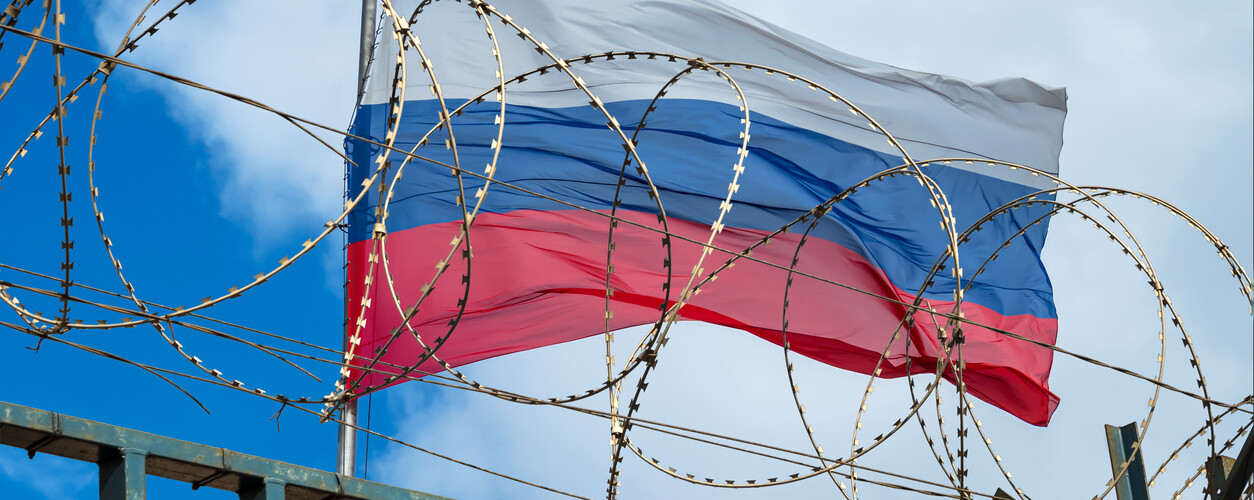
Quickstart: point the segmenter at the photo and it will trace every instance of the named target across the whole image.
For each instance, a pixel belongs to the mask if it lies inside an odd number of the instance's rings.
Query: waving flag
[[[455,366],[654,321],[677,300],[716,225],[713,246],[738,253],[850,187],[907,162],[883,133],[887,130],[915,161],[954,157],[995,159],[1057,173],[1066,92],[1019,78],[980,83],[905,70],[846,55],[711,0],[561,1],[492,3],[509,21],[489,16],[498,49],[471,7],[450,1],[426,6],[409,27],[422,44],[406,51],[403,95],[398,87],[397,44],[386,21],[367,90],[351,133],[385,143],[394,111],[401,108],[394,147],[427,158],[403,165],[404,155],[356,140],[348,140],[350,198],[367,191],[350,216],[347,297],[351,328],[360,335],[354,362],[362,366],[381,353],[376,369],[395,372],[421,358],[423,350],[401,324],[403,311],[418,304],[409,325],[428,345],[447,337],[436,355]],[[969,321],[1053,344],[1058,326],[1049,280],[1039,258],[1046,236],[1043,207],[1021,207],[986,222],[960,248],[961,263],[971,272],[997,251],[978,276],[928,275],[950,242],[931,198],[916,176],[894,174],[867,184],[823,214],[810,232],[806,223],[774,238],[700,289],[680,311],[682,319],[728,325],[781,345],[785,320],[790,349],[833,366],[870,374],[887,346],[881,377],[936,371],[943,318],[908,308],[921,295],[924,311],[950,312],[956,287],[968,285],[961,311]],[[975,325],[964,326],[967,391],[1033,424],[1046,425],[1059,400],[1047,389],[1052,351]],[[959,232],[1000,206],[1052,184],[1002,167],[960,161],[923,167],[949,201]],[[692,71],[666,86],[685,69],[719,61],[754,63],[805,77],[815,86],[758,66],[713,64],[736,84],[711,69]],[[499,102],[494,88],[505,80],[554,63],[549,54],[571,61],[507,84]],[[715,250],[696,271],[700,281],[731,256]],[[384,374],[354,372],[353,379],[366,386],[382,383]],[[891,339],[908,315],[909,346]],[[849,100],[879,125],[822,91],[819,85]],[[511,186],[451,172],[452,164]],[[480,96],[441,128],[439,117]],[[626,152],[633,149],[647,166],[647,180]],[[459,227],[481,199],[465,239]],[[388,173],[364,188],[384,158]],[[564,65],[587,87],[592,99],[561,69]],[[423,68],[432,68],[444,108],[434,94],[436,88]],[[606,124],[621,125],[633,148]],[[743,137],[747,112],[748,148],[741,152]],[[430,360],[419,371],[442,370]],[[609,239],[614,202],[618,219]],[[392,195],[381,201],[380,184]]]

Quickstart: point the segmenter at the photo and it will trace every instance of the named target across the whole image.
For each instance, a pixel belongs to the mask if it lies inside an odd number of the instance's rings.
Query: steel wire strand
[[[1052,352],[1059,352],[1088,363],[1125,374],[1156,386],[1146,419],[1142,422],[1142,429],[1133,447],[1140,451],[1139,445],[1143,440],[1162,388],[1199,400],[1208,414],[1203,430],[1210,429],[1211,439],[1209,440],[1213,455],[1216,449],[1215,426],[1221,418],[1233,412],[1252,412],[1244,406],[1254,406],[1249,398],[1235,404],[1224,403],[1211,398],[1192,338],[1187,334],[1179,317],[1152,268],[1139,242],[1115,215],[1098,200],[1106,196],[1131,196],[1135,198],[1145,198],[1155,205],[1163,205],[1173,215],[1181,217],[1189,225],[1202,233],[1205,239],[1217,248],[1241,286],[1241,293],[1249,300],[1251,293],[1250,280],[1227,246],[1189,215],[1158,199],[1135,192],[1113,189],[1102,191],[1103,188],[1074,186],[1060,181],[1057,176],[1003,162],[988,162],[990,166],[1008,167],[1011,170],[1022,168],[1032,175],[1047,175],[1059,188],[1041,191],[1029,198],[1015,201],[990,212],[972,227],[976,229],[982,224],[1018,208],[1053,205],[1053,208],[1009,238],[1006,242],[993,253],[968,280],[965,286],[962,286],[962,268],[959,266],[958,249],[971,229],[959,235],[953,213],[941,190],[923,171],[930,163],[916,162],[901,150],[905,164],[896,169],[888,169],[867,182],[883,181],[898,176],[914,177],[927,190],[934,206],[939,214],[941,228],[948,237],[947,247],[931,270],[920,289],[919,298],[924,290],[932,286],[932,275],[951,268],[959,285],[953,290],[955,301],[951,312],[937,311],[917,297],[913,302],[898,300],[895,297],[885,297],[819,276],[811,276],[797,270],[798,257],[806,237],[831,204],[818,206],[787,224],[744,251],[720,248],[714,245],[715,236],[719,231],[719,223],[730,208],[731,194],[735,189],[729,189],[728,197],[724,200],[724,206],[710,233],[710,237],[704,242],[675,235],[666,226],[666,218],[660,197],[656,198],[659,210],[659,221],[663,226],[661,230],[617,217],[615,211],[608,214],[567,202],[565,200],[557,200],[493,178],[496,155],[499,154],[499,141],[504,130],[504,119],[498,120],[497,140],[492,147],[494,154],[493,161],[485,175],[480,175],[475,172],[461,169],[456,140],[452,134],[451,114],[439,92],[435,76],[431,71],[429,58],[423,53],[415,35],[393,10],[391,16],[397,24],[394,26],[394,35],[403,42],[400,44],[401,60],[403,61],[408,39],[418,49],[424,68],[431,79],[441,108],[441,121],[433,130],[447,130],[448,140],[454,159],[452,165],[415,155],[414,150],[403,152],[394,146],[395,129],[392,129],[391,137],[385,138],[384,144],[333,129],[333,133],[381,146],[383,152],[379,158],[379,165],[365,184],[360,195],[345,204],[344,210],[339,217],[326,224],[322,233],[316,239],[307,240],[295,259],[284,258],[270,273],[260,274],[243,289],[233,288],[227,294],[214,299],[211,297],[202,300],[202,304],[186,309],[185,307],[168,308],[171,312],[163,315],[148,314],[147,305],[151,303],[139,299],[128,285],[129,296],[139,309],[135,311],[75,297],[70,292],[75,283],[70,279],[73,262],[69,259],[73,241],[70,239],[69,204],[71,195],[68,188],[69,167],[65,160],[66,149],[69,145],[64,132],[65,103],[87,84],[94,83],[95,72],[81,85],[63,96],[64,80],[60,68],[60,58],[66,49],[99,57],[103,62],[97,71],[107,75],[113,66],[120,65],[146,71],[182,84],[221,95],[258,108],[274,113],[316,139],[320,144],[333,150],[348,162],[353,163],[310,129],[305,126],[329,131],[329,128],[270,108],[247,98],[212,89],[184,79],[164,74],[121,61],[117,57],[104,56],[60,42],[60,25],[63,23],[63,16],[60,15],[60,3],[56,1],[54,26],[57,28],[53,40],[38,34],[13,28],[16,25],[16,13],[10,23],[0,22],[0,35],[13,32],[32,40],[32,48],[39,42],[50,43],[56,68],[53,70],[56,83],[58,105],[36,129],[36,132],[50,119],[58,122],[57,150],[60,157],[59,175],[61,180],[62,237],[61,239],[64,256],[62,259],[63,279],[41,274],[40,277],[60,282],[61,292],[0,282],[0,298],[28,325],[25,327],[8,323],[0,323],[6,327],[45,339],[48,338],[65,343],[65,340],[49,336],[52,333],[63,333],[72,329],[105,329],[148,323],[162,332],[162,335],[166,335],[161,324],[163,322],[172,329],[174,325],[186,326],[198,332],[253,346],[312,375],[277,353],[289,354],[285,350],[271,350],[270,346],[250,341],[209,328],[177,320],[178,316],[203,317],[195,311],[238,296],[250,288],[264,283],[269,278],[290,266],[291,262],[302,256],[334,229],[340,226],[340,223],[364,196],[376,179],[385,179],[387,174],[393,169],[386,158],[393,154],[403,158],[401,166],[395,169],[391,183],[381,181],[372,187],[377,187],[381,204],[376,209],[381,226],[388,213],[387,203],[391,201],[394,188],[405,165],[411,161],[447,168],[457,178],[459,189],[458,204],[463,214],[463,223],[460,225],[461,237],[453,242],[450,257],[457,253],[459,245],[463,245],[462,258],[465,260],[466,270],[462,280],[466,283],[465,293],[469,290],[469,269],[471,267],[469,233],[473,220],[488,190],[487,188],[492,184],[515,191],[536,195],[584,211],[594,213],[609,220],[610,230],[608,232],[611,253],[614,245],[614,229],[619,223],[631,224],[660,235],[669,250],[669,242],[675,237],[676,241],[685,241],[697,245],[703,253],[690,274],[687,285],[682,290],[678,299],[673,306],[667,307],[669,299],[662,302],[660,322],[641,343],[617,379],[613,376],[613,360],[610,342],[612,341],[612,333],[607,322],[606,329],[607,379],[604,385],[582,396],[572,396],[558,402],[557,398],[550,398],[548,401],[515,394],[484,386],[461,375],[436,355],[435,351],[423,343],[424,354],[421,360],[434,359],[456,376],[450,378],[417,370],[421,362],[401,367],[400,365],[381,361],[381,352],[366,369],[353,365],[355,344],[350,344],[343,352],[255,330],[250,331],[294,342],[336,354],[343,354],[341,363],[305,354],[290,354],[335,365],[338,364],[341,370],[341,382],[337,382],[337,391],[319,400],[301,398],[294,403],[282,395],[269,396],[260,388],[248,389],[239,380],[228,381],[220,375],[220,372],[201,365],[199,358],[184,352],[181,346],[172,337],[165,337],[185,358],[188,358],[200,369],[211,376],[211,379],[172,371],[169,373],[243,391],[286,404],[314,404],[325,403],[328,409],[322,415],[326,418],[335,405],[345,400],[345,396],[358,396],[345,383],[349,369],[360,369],[364,373],[392,373],[389,380],[417,379],[413,374],[423,374],[431,377],[458,382],[443,384],[434,380],[421,380],[429,383],[456,387],[522,404],[550,405],[569,409],[579,409],[571,403],[608,388],[611,400],[610,411],[596,415],[611,420],[611,438],[617,434],[622,434],[614,446],[614,458],[609,482],[608,496],[612,498],[616,495],[618,486],[615,471],[618,463],[618,453],[626,446],[646,462],[661,470],[657,460],[646,458],[643,453],[625,434],[633,425],[642,425],[643,428],[648,428],[643,420],[634,418],[633,412],[638,408],[638,398],[642,395],[647,384],[644,381],[657,363],[658,353],[665,346],[669,329],[679,319],[680,310],[694,294],[697,293],[718,275],[718,272],[742,258],[746,262],[760,262],[761,264],[788,271],[790,286],[793,274],[874,297],[887,303],[896,303],[906,308],[902,323],[897,326],[899,332],[904,326],[909,331],[913,328],[913,317],[920,312],[931,317],[936,326],[939,327],[941,355],[937,357],[935,378],[921,398],[916,398],[912,370],[905,371],[911,389],[912,408],[905,419],[900,419],[887,434],[876,437],[875,443],[867,447],[855,449],[863,412],[865,412],[867,400],[873,387],[874,380],[880,374],[878,369],[871,375],[863,395],[863,403],[859,411],[859,424],[855,429],[849,462],[856,461],[856,458],[887,439],[911,417],[924,424],[918,410],[931,395],[931,391],[938,389],[941,377],[952,377],[959,396],[959,457],[957,465],[953,463],[953,455],[950,454],[951,465],[957,473],[957,484],[949,486],[961,495],[973,494],[963,488],[963,480],[966,478],[965,457],[967,452],[964,439],[966,432],[966,414],[970,412],[980,437],[986,441],[986,447],[996,459],[997,464],[1008,481],[1011,474],[1001,464],[1000,457],[993,451],[990,439],[985,435],[979,419],[975,419],[972,404],[968,398],[963,377],[966,361],[963,358],[962,327],[981,327],[1010,339],[1014,339],[1051,350]],[[1114,366],[1081,354],[1073,353],[1043,341],[988,326],[967,319],[961,313],[962,293],[973,285],[974,279],[996,255],[1029,227],[1057,214],[1064,213],[1076,214],[1084,220],[1093,223],[1113,241],[1120,245],[1124,253],[1132,258],[1139,270],[1149,276],[1150,284],[1158,298],[1159,318],[1162,326],[1159,333],[1163,352],[1159,355],[1159,373],[1152,378],[1128,369]],[[595,59],[613,60],[612,53],[589,55],[571,59],[560,59],[510,17],[498,12],[490,5],[480,1],[472,0],[470,5],[480,17],[486,21],[490,15],[495,16],[505,25],[515,30],[520,37],[554,61],[553,65],[539,68],[524,74],[529,75],[537,71],[544,73],[544,68],[557,68],[568,75],[580,90],[583,90],[593,101],[591,104],[606,115],[611,129],[621,138],[630,158],[624,163],[624,169],[634,154],[635,135],[644,127],[643,117],[631,140],[627,139],[623,129],[568,66],[577,59],[585,63],[592,62]],[[1188,349],[1192,364],[1197,373],[1201,395],[1182,390],[1162,382],[1165,353],[1165,339],[1163,337],[1166,331],[1166,315],[1162,313],[1166,309],[1172,315],[1172,325],[1180,330],[1184,345]],[[813,214],[814,220],[798,245],[790,267],[767,262],[766,260],[749,257],[750,249],[767,243],[774,237],[786,233],[790,227],[798,223],[806,223],[808,215]],[[836,466],[828,466],[817,443],[814,441],[813,431],[805,424],[804,407],[797,397],[796,382],[792,378],[792,367],[789,359],[788,334],[788,323],[787,323],[787,293],[785,297],[782,335],[785,336],[782,342],[789,379],[794,388],[793,397],[816,454],[810,457],[818,460],[824,466],[812,469],[814,473],[827,472],[835,481],[835,474],[846,475],[834,471]],[[408,321],[416,313],[417,305],[405,311],[396,292],[396,287],[387,266],[386,229],[375,231],[375,247],[370,254],[379,256],[394,306],[405,317],[404,326],[422,344],[422,339],[418,337]],[[112,324],[101,319],[100,324],[82,324],[82,320],[69,320],[69,303],[85,303],[94,307],[120,314],[133,314],[143,319]],[[56,318],[45,318],[41,313],[32,313],[20,304],[15,296],[10,296],[6,289],[21,290],[57,298],[62,307]],[[625,416],[617,413],[617,388],[621,388],[621,382],[636,366],[645,365],[641,371],[635,394]],[[1101,209],[1110,220],[1116,223],[1131,242],[1131,247],[1109,228],[1107,228],[1099,219],[1076,208],[1081,203],[1091,203]],[[680,72],[681,75],[691,72],[693,67],[723,73],[712,65],[721,64],[725,67],[740,66],[741,63],[711,63],[676,56],[669,56],[671,62],[678,60],[688,63],[691,67]],[[504,117],[504,89],[507,82],[500,73],[502,65],[498,47],[490,23],[487,23],[489,36],[494,44],[494,54],[497,59],[499,85],[496,91],[501,96],[501,111],[498,116]],[[472,210],[468,205],[462,175],[484,181],[483,187],[476,196],[477,202]],[[708,275],[701,270],[701,264],[709,253],[720,252],[731,257],[718,269]],[[826,92],[833,101],[850,106],[850,111],[857,116],[859,113],[854,106],[823,87],[795,76],[788,76],[789,82],[800,81],[807,84],[811,90]],[[173,383],[160,374],[167,371],[153,371],[146,366],[88,346],[81,347],[90,352],[107,358],[134,364],[165,380],[166,382]],[[1080,194],[1083,198],[1065,203],[1052,200],[1038,200],[1033,198],[1042,195],[1068,191]],[[886,134],[890,143],[899,149],[902,147],[888,133],[867,116],[871,130]],[[606,272],[606,294],[605,308],[607,317],[612,313],[608,299],[613,290],[609,286],[611,271]],[[97,207],[94,181],[91,181],[90,173],[94,171],[94,162],[90,165],[89,182],[92,182],[93,211],[97,214],[98,224],[102,218]],[[743,160],[748,143],[748,126],[750,125],[747,116],[744,122],[743,140],[740,159]],[[407,72],[398,70],[398,80],[393,82],[393,89],[395,90],[399,81],[401,91],[407,86],[404,83]],[[895,333],[888,345],[880,356],[880,362],[884,361],[897,338]],[[745,64],[743,69],[764,71],[768,75],[774,74],[771,69]],[[908,353],[912,335],[906,335],[907,368],[913,359]],[[942,441],[947,444],[948,440],[943,423],[938,413]],[[642,161],[636,156],[638,173],[648,176]],[[1182,491],[1192,485],[1192,480],[1197,477],[1197,473],[1175,494],[1178,497]],[[94,125],[99,116],[99,98],[98,98],[96,119],[93,119],[92,143],[95,142]],[[5,174],[11,173],[13,159],[0,175],[2,181]],[[14,160],[25,153],[25,142],[14,155]],[[1226,408],[1221,415],[1215,415],[1211,406]],[[104,234],[103,226],[100,226],[101,237],[105,240],[106,246],[110,246],[110,240]],[[451,324],[448,333],[441,338],[447,340],[457,325]],[[114,261],[121,278],[120,264],[117,264],[110,247],[110,258]],[[415,9],[414,19],[427,3],[426,1]],[[927,438],[929,446],[941,462],[930,438]],[[610,253],[607,253],[607,270],[612,269]],[[852,480],[857,480],[856,471],[851,471],[847,476]],[[392,340],[401,333],[400,329],[393,329]],[[469,102],[457,108],[452,114],[458,114]],[[621,54],[631,54],[633,59],[639,52],[624,51]],[[939,413],[941,401],[938,391],[936,402]],[[385,9],[392,11],[391,3],[385,0]],[[53,11],[51,4],[45,13],[45,19]],[[523,74],[508,82],[523,81]],[[51,326],[37,328],[36,324],[51,323]],[[302,411],[317,413],[303,406],[298,406]],[[926,494],[935,494],[906,487],[909,490]],[[723,75],[735,87],[735,81],[725,74]],[[945,375],[947,367],[953,369],[952,375]],[[1231,440],[1220,451],[1226,450],[1231,447]],[[26,61],[20,62],[18,73],[22,70]],[[932,160],[948,164],[950,159]],[[1247,430],[1245,427],[1239,429],[1238,437]],[[141,33],[141,36],[155,32],[154,29]],[[647,181],[650,189],[656,190],[651,181]],[[1014,488],[1017,494],[1024,495],[1021,489]],[[739,98],[742,104],[746,104],[743,94]],[[857,489],[855,483],[852,494],[856,497]],[[132,30],[140,22],[138,18],[132,26]],[[615,423],[620,421],[626,424],[615,427]],[[28,272],[12,266],[3,267]],[[104,292],[121,298],[123,295]],[[973,163],[970,159],[965,160],[968,165]],[[466,310],[463,302],[460,312]],[[399,369],[402,373],[392,373],[392,371]],[[742,452],[757,453],[749,450],[741,450]],[[190,397],[181,387],[174,385]],[[669,472],[677,477],[673,468]],[[101,86],[101,96],[103,96],[104,86]],[[1123,465],[1125,469],[1129,465],[1126,461]],[[691,474],[687,475],[688,480],[694,477]],[[1110,486],[1102,494],[1109,493]],[[437,350],[443,341],[434,347]],[[870,484],[879,484],[865,479]],[[679,78],[677,75],[669,85]],[[162,16],[158,23],[167,18]],[[363,311],[369,306],[364,303]],[[358,325],[357,331],[361,331],[361,325]],[[398,116],[400,112],[399,108],[395,111]],[[671,287],[666,287],[668,295]],[[942,461],[942,471],[946,470]],[[887,484],[887,487],[900,487]],[[707,478],[706,483],[714,481]],[[425,144],[425,138],[419,145]],[[866,187],[860,183],[857,187]],[[124,284],[130,284],[122,278]],[[731,487],[732,481],[726,481]],[[947,331],[952,337],[947,337]],[[948,259],[952,256],[952,263]],[[669,266],[669,259],[665,265]],[[700,484],[700,481],[691,481]],[[702,274],[704,279],[699,279]]]
[[[161,374],[167,374],[226,388],[238,390],[276,402],[280,402],[315,416],[321,416],[320,412],[299,406],[298,402],[263,393],[258,393],[215,379],[157,367],[138,362],[95,348],[52,336],[49,340],[102,357],[134,366],[152,374],[190,395],[178,385]],[[804,463],[782,457],[766,454],[684,434],[666,428],[671,428],[783,451],[787,450],[723,435],[637,418],[633,423],[647,429],[727,449],[803,465]],[[572,494],[526,481],[452,458],[372,430],[356,427],[357,429],[448,461],[530,486],[577,498],[584,498]],[[959,496],[883,481],[866,480],[870,483],[892,488],[935,496],[955,498]],[[934,487],[947,488],[942,484],[870,467],[860,467],[868,471],[888,476],[922,483]],[[536,400],[540,404],[555,406],[607,419],[612,415],[607,413],[575,406],[565,403],[552,403]],[[412,380],[489,395],[484,391],[463,385],[435,383],[424,378],[416,378]],[[34,336],[42,336],[41,332],[0,321],[0,325],[12,328]],[[962,493],[991,498],[990,494],[969,490],[957,490]],[[819,457],[798,452],[791,453],[816,459]],[[340,420],[332,418],[333,422],[344,423]]]

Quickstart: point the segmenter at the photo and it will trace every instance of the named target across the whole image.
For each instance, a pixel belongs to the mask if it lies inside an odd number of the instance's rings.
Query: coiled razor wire
[[[0,188],[54,121],[61,210],[61,264],[55,275],[0,263],[0,267],[23,275],[23,281],[0,280],[0,298],[21,322],[0,321],[6,328],[134,366],[166,381],[199,404],[194,395],[170,377],[193,380],[244,392],[333,421],[340,404],[403,380],[414,380],[473,392],[520,404],[553,406],[609,421],[610,466],[605,497],[619,497],[623,455],[627,451],[663,474],[685,482],[719,488],[763,488],[827,475],[843,498],[857,499],[861,482],[925,495],[955,498],[993,497],[967,487],[969,437],[978,437],[1016,498],[1029,499],[999,455],[966,390],[963,328],[978,327],[1101,367],[1153,386],[1133,448],[1140,455],[1163,390],[1197,400],[1205,414],[1200,428],[1153,471],[1151,485],[1194,439],[1207,436],[1211,457],[1232,449],[1251,427],[1241,424],[1235,436],[1223,436],[1215,426],[1234,413],[1241,419],[1254,413],[1254,397],[1229,403],[1211,398],[1195,345],[1140,242],[1102,198],[1121,197],[1143,200],[1182,220],[1215,248],[1247,301],[1251,301],[1251,280],[1226,244],[1198,221],[1168,202],[1146,194],[1107,186],[1078,186],[1030,166],[977,158],[915,159],[877,120],[838,92],[802,75],[750,62],[708,61],[680,54],[627,50],[562,58],[546,46],[543,33],[534,33],[488,3],[479,0],[457,1],[463,14],[477,16],[492,47],[496,85],[455,108],[446,100],[433,60],[424,52],[419,24],[431,0],[423,1],[408,16],[388,0],[382,0],[380,31],[396,43],[388,125],[381,143],[279,111],[256,101],[128,62],[122,57],[164,28],[178,29],[173,20],[196,0],[179,0],[154,21],[144,24],[158,0],[146,3],[111,55],[61,41],[67,16],[58,0],[12,0],[0,14],[0,45],[16,39],[17,69],[0,84],[0,106],[20,80],[40,45],[51,48],[56,100],[0,169]],[[104,99],[110,77],[118,67],[146,73],[272,113],[309,135],[350,164],[352,160],[315,134],[329,132],[379,147],[366,179],[338,213],[276,265],[195,303],[167,307],[145,299],[124,273],[117,242],[107,235],[97,169],[110,170],[96,155],[97,131],[103,125]],[[441,347],[458,334],[457,325],[467,307],[472,270],[471,227],[492,190],[510,190],[601,217],[606,223],[604,326],[605,378],[582,392],[561,397],[527,396],[469,378],[439,355]],[[785,371],[799,420],[812,449],[799,451],[636,417],[649,381],[685,305],[738,262],[785,270],[789,279],[781,299],[781,344]],[[1156,297],[1159,318],[1157,372],[1147,375],[965,318],[960,310],[966,290],[1000,252],[1023,241],[1026,230],[1055,216],[1074,216],[1089,223],[1132,262]],[[754,179],[745,162],[751,143],[751,106],[732,68],[775,80],[779,92],[817,92],[829,98],[834,109],[861,119],[899,152],[903,164],[877,173],[848,188],[742,249],[715,244],[741,185]],[[795,279],[813,280],[902,307],[907,312],[887,339],[860,398],[847,454],[824,451],[803,401],[788,339],[789,298]],[[625,151],[611,210],[602,211],[531,191],[495,177],[510,118],[505,111],[510,89],[530,78],[568,79],[571,87],[583,93]],[[933,208],[946,242],[912,302],[905,302],[800,270],[803,249],[824,215],[862,189],[900,181],[917,183]],[[653,181],[639,143],[651,113],[667,106],[666,91],[701,74],[721,79],[742,114],[727,190],[703,240],[671,233],[664,195]],[[356,317],[347,318],[348,341],[342,350],[206,317],[207,311],[269,281],[339,230],[372,188],[378,198],[362,295],[344,298],[359,305]],[[398,290],[416,286],[393,278],[387,224],[396,186],[408,167],[411,175],[453,175],[458,187],[452,199],[462,213],[457,234],[414,303],[404,303]],[[667,276],[656,320],[622,364],[614,362],[614,256],[620,224],[655,234],[666,256],[658,266]],[[231,341],[274,357],[317,380],[317,376],[292,359],[329,365],[340,371],[328,396],[286,396],[232,379],[173,337],[175,327]],[[65,129],[68,110],[85,90],[98,88],[87,148],[89,196],[98,234],[123,292],[76,283],[71,171],[67,157],[73,150]],[[1048,179],[1054,186],[997,207],[964,229],[959,227],[945,193],[929,175],[937,165],[955,164]],[[770,477],[708,477],[646,455],[631,433],[636,426],[732,451],[769,458],[795,467],[793,474]],[[662,84],[642,116],[620,121],[580,76],[577,66],[607,62],[673,65],[673,77]],[[72,335],[148,325],[194,369],[191,373],[145,364],[69,339]],[[948,482],[938,483],[857,463],[913,421]],[[481,173],[462,166],[455,129],[462,112],[490,100],[497,101],[490,160]],[[442,335],[426,339],[411,324],[455,260],[461,261],[461,293],[456,315]],[[911,403],[892,424],[867,418],[875,385],[894,350],[907,353],[905,371]],[[968,275],[959,250],[981,227],[1033,206],[1045,211],[1007,239]],[[396,142],[409,88],[428,87],[439,106],[436,123],[408,150],[399,149]],[[940,350],[935,370],[918,391],[909,353],[917,315],[934,323]],[[1196,376],[1197,392],[1164,383],[1167,337],[1178,334]],[[371,354],[358,351],[372,307],[394,308],[403,319],[380,348]],[[656,224],[619,213],[631,167],[656,209]],[[507,78],[501,43],[520,43],[552,62]],[[788,266],[754,257],[752,252],[791,232],[800,234]],[[97,59],[97,68],[71,87],[60,60],[68,50]],[[952,309],[938,311],[923,297],[943,272],[955,280]],[[407,447],[527,485],[578,498],[582,496],[503,474],[364,429]],[[402,337],[412,338],[424,352],[403,365],[382,360],[389,346]],[[945,427],[941,380],[952,380],[957,397],[957,427]],[[703,249],[691,269],[675,269],[672,247],[680,241]],[[56,300],[58,312],[48,315],[23,305],[20,295]],[[432,141],[451,151],[452,164],[420,154]],[[571,404],[603,393],[608,396],[608,410],[593,410]],[[929,403],[936,408],[935,441],[923,411]],[[1205,463],[1173,495],[1178,499],[1205,470]],[[1096,487],[1095,498],[1106,498],[1114,487],[1114,481]],[[624,411],[624,382],[631,376],[636,382]],[[440,374],[419,369],[430,361],[442,367]],[[373,304],[371,297],[391,297],[390,304]],[[879,427],[868,441],[864,423]],[[244,339],[242,334],[264,336],[265,342]],[[423,75],[424,82],[409,81],[410,73]],[[674,280],[675,272],[687,272],[687,280]],[[85,309],[97,317],[72,317]],[[380,383],[364,383],[372,373]],[[478,185],[471,195],[465,182]]]

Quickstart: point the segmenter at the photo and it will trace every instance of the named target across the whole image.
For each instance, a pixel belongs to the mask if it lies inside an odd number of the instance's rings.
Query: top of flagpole
[[[374,34],[376,27],[376,0],[362,0],[362,8],[361,27],[359,45],[359,54],[357,95],[360,97],[364,91],[367,72],[374,42]]]

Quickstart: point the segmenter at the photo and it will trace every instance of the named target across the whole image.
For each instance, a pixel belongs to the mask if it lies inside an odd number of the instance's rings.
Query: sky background
[[[1116,186],[1154,194],[1189,212],[1225,241],[1244,266],[1252,261],[1253,38],[1250,3],[1064,2],[1013,6],[999,2],[764,3],[738,1],[729,4],[848,53],[906,68],[982,81],[1016,75],[1069,89],[1062,176],[1075,184]],[[338,156],[280,120],[238,103],[121,68],[108,83],[94,157],[105,228],[141,298],[181,306],[245,283],[297,249],[339,210],[343,165]],[[245,96],[332,127],[346,128],[353,108],[359,9],[321,0],[300,2],[197,2],[125,58]],[[324,469],[334,468],[335,427],[290,409],[270,421],[279,404],[195,382],[185,385],[213,411],[209,416],[178,391],[137,369],[45,341],[37,353],[33,337],[6,329],[0,335],[1,400]],[[361,419],[380,432],[499,471],[585,496],[603,495],[609,460],[607,423],[559,409],[519,407],[474,394],[411,382],[363,401]],[[665,350],[640,416],[803,450],[809,445],[797,421],[778,348],[745,334],[688,324]],[[1143,419],[1152,386],[1060,355],[1050,385],[1063,400],[1049,428],[1034,428],[984,405],[976,407],[1014,478],[1034,498],[1092,497],[1110,476],[1101,426]],[[1153,295],[1127,259],[1096,230],[1076,218],[1057,217],[1043,255],[1055,287],[1062,347],[1146,373],[1154,371],[1159,347]],[[1116,200],[1109,203],[1142,243],[1197,344],[1214,398],[1234,402],[1254,391],[1250,308],[1212,248],[1182,221],[1141,200]],[[265,286],[211,310],[214,317],[336,348],[341,334],[340,241],[337,235]],[[60,267],[58,182],[53,129],[48,129],[1,183],[0,263],[52,274]],[[602,340],[592,339],[480,363],[466,372],[487,383],[546,398],[583,390],[604,373]],[[553,496],[374,439],[358,464],[368,478],[456,498]],[[95,228],[87,192],[87,142],[97,84],[71,106],[66,123],[72,151],[77,282],[120,290]],[[178,339],[215,369],[273,393],[316,396],[328,393],[336,368],[310,363],[321,384],[261,354],[178,328]],[[96,498],[94,466],[0,446],[0,489],[21,498]],[[846,449],[865,377],[799,361],[802,396],[825,449]],[[663,462],[708,478],[768,477],[796,472],[790,466],[639,431],[633,439]],[[0,148],[11,153],[54,104],[50,48],[41,45],[10,94],[0,104]],[[821,477],[786,487],[741,491],[694,487],[672,480],[627,457],[622,480],[624,497],[766,498],[836,496],[832,482]],[[66,1],[66,41],[110,52],[143,2]],[[1147,468],[1154,468],[1204,421],[1200,403],[1164,393],[1149,432]],[[189,368],[151,327],[68,335],[67,339],[165,367]],[[944,480],[914,425],[861,463]],[[1193,446],[1166,473],[1154,495],[1169,497],[1200,464],[1204,446]],[[872,415],[894,420],[908,401],[902,380],[879,384]],[[1168,330],[1166,382],[1194,387],[1177,331]],[[149,477],[154,498],[234,498],[222,493]],[[972,484],[990,491],[1004,485],[983,448],[974,448]],[[0,79],[7,80],[26,44],[8,33],[0,58]],[[63,63],[72,86],[95,66],[91,58],[69,53]],[[0,279],[30,285],[52,283],[4,269]],[[897,498],[900,493],[862,485],[867,498]],[[28,30],[39,23],[31,7],[17,27]],[[55,311],[56,304],[21,295],[38,310]],[[1241,419],[1228,419],[1219,437],[1227,440]],[[525,8],[507,11],[526,24]]]

